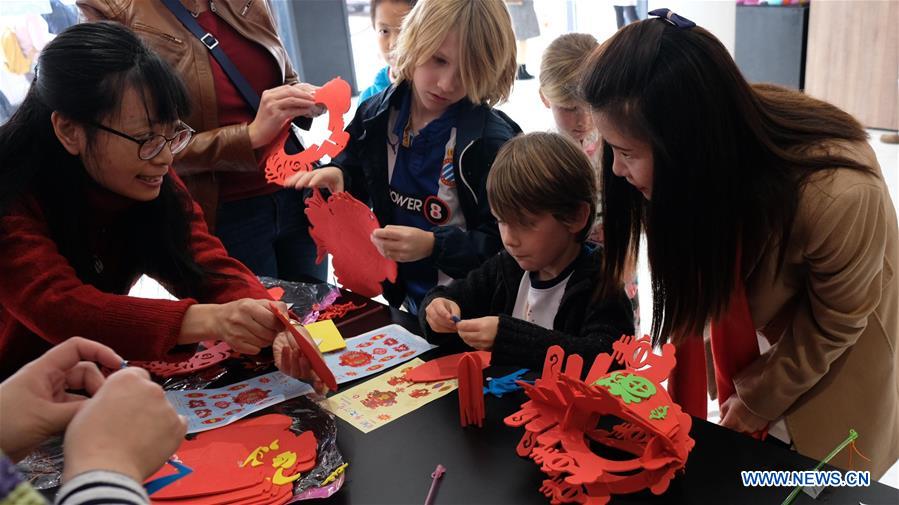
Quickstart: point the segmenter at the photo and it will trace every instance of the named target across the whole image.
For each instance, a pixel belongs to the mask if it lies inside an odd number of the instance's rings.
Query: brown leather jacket
[[[182,119],[197,131],[188,147],[178,155],[174,166],[194,197],[200,204],[210,228],[214,229],[215,213],[218,203],[218,184],[215,176],[216,172],[242,172],[258,170],[257,153],[252,149],[246,123],[221,126],[217,116],[217,101],[208,52],[205,46],[183,26],[160,0],[77,0],[77,4],[87,20],[113,20],[130,27],[143,40],[171,65],[184,82],[192,101],[192,111],[189,117]],[[297,77],[276,31],[271,11],[265,0],[213,0],[216,14],[244,36],[268,49],[281,68],[284,83],[297,83]],[[187,1],[184,6],[192,8],[191,2]]]

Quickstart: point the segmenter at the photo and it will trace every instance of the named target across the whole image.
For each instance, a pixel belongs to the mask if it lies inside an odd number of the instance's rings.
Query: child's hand
[[[65,468],[63,477],[66,481],[81,473],[92,470],[109,470],[124,474],[139,482],[151,475],[177,450],[187,430],[187,423],[175,410],[166,398],[162,388],[151,381],[148,373],[140,368],[134,367],[121,370],[110,375],[94,397],[86,401],[66,430],[64,445]]]
[[[297,116],[313,117],[320,113],[320,107],[314,103],[314,94],[318,87],[305,83],[287,84],[266,90],[262,93],[258,110],[254,119],[248,126],[248,132],[252,148],[257,149],[267,145],[279,134],[287,123]]]
[[[374,230],[371,236],[371,240],[378,250],[385,258],[400,262],[412,262],[429,257],[433,251],[435,238],[432,232],[409,226],[389,225],[385,227]]]
[[[466,344],[477,350],[488,351],[492,350],[497,333],[499,320],[497,316],[489,316],[480,318],[463,320],[456,324],[456,329],[459,335]]]
[[[274,361],[281,372],[287,375],[312,385],[316,392],[324,395],[327,391],[326,386],[314,372],[308,360],[303,354],[300,347],[294,340],[293,335],[283,331],[276,338],[273,344]],[[317,349],[307,330],[301,326],[296,329]]]
[[[440,333],[456,333],[456,324],[451,317],[461,317],[461,310],[457,303],[451,300],[444,298],[434,298],[429,304],[425,310],[427,322],[433,331]]]
[[[768,426],[769,422],[750,411],[743,401],[736,394],[732,394],[721,406],[721,425],[729,428],[735,431],[753,434],[764,429]]]
[[[288,178],[285,182],[285,187],[294,187],[295,189],[316,188],[326,187],[330,192],[334,193],[339,192],[344,190],[344,181],[342,171],[336,167],[330,166],[317,169],[307,172],[299,172]]]

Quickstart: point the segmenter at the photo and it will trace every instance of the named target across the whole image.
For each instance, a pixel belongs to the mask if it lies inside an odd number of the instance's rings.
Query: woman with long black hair
[[[0,351],[0,377],[6,377],[59,342],[75,334],[104,343],[129,360],[176,360],[192,353],[194,343],[208,339],[222,339],[238,352],[254,354],[276,342],[276,352],[288,342],[277,319],[268,309],[268,293],[247,268],[227,255],[219,240],[209,234],[198,207],[171,168],[174,154],[186,147],[193,131],[180,120],[190,109],[184,86],[170,68],[128,29],[112,22],[74,25],[45,47],[39,58],[36,77],[21,107],[0,130]],[[181,300],[153,300],[127,296],[130,288],[143,273],[156,279]]]
[[[829,104],[778,86],[748,84],[723,45],[709,32],[665,9],[651,13],[660,17],[625,26],[593,54],[582,83],[582,92],[593,108],[595,122],[603,140],[602,153],[605,250],[603,269],[607,278],[622,278],[627,258],[636,255],[645,232],[652,279],[654,340],[678,343],[678,368],[668,387],[689,413],[703,417],[707,400],[701,334],[709,321],[722,424],[735,430],[777,437],[807,455],[820,460],[854,429],[859,433],[858,446],[871,462],[855,457],[854,468],[868,469],[876,479],[899,457],[899,341],[899,280],[896,275],[899,250],[896,212],[864,129],[850,115]],[[833,462],[847,468],[847,451]]]

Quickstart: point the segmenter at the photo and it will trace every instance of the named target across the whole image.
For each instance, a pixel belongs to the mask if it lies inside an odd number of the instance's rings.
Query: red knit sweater
[[[195,260],[204,270],[226,274],[227,278],[209,280],[202,299],[158,300],[126,296],[141,274],[128,257],[115,257],[115,251],[120,250],[115,232],[103,232],[102,222],[110,223],[128,204],[125,199],[102,189],[94,189],[86,222],[90,224],[92,245],[110,254],[104,257],[104,285],[118,286],[109,293],[81,281],[65,257],[61,255],[49,233],[43,210],[34,197],[26,197],[18,208],[0,219],[0,381],[69,336],[82,336],[108,345],[125,358],[137,360],[179,359],[193,352],[193,347],[176,345],[185,311],[194,303],[223,303],[243,298],[269,299],[269,295],[253,274],[238,261],[228,256],[220,241],[209,233],[196,202],[190,215],[191,242]],[[176,279],[156,279],[173,293],[184,292],[186,288]],[[188,190],[171,170],[169,175],[186,195]]]
[[[263,91],[284,84],[284,79],[280,67],[267,49],[246,38],[219,16],[208,10],[198,15],[197,22],[201,27],[216,37],[220,44],[220,49],[227,55],[257,94],[261,96]],[[210,51],[208,56],[216,93],[218,121],[221,126],[243,123],[251,123],[255,117],[255,112],[248,104]],[[259,170],[252,172],[220,172],[216,175],[220,184],[220,202],[228,202],[273,193],[284,188],[265,179],[265,158],[259,158]]]

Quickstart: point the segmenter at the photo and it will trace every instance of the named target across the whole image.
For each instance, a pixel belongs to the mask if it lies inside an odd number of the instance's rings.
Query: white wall
[[[535,0],[535,8],[540,22],[543,41],[533,39],[530,43],[534,48],[528,51],[538,55],[549,41],[567,31],[567,12],[574,11],[574,30],[594,34],[601,42],[614,34],[617,29],[613,5],[621,5],[634,4],[633,0]],[[648,0],[648,10],[668,8],[685,17],[692,20],[718,37],[732,55],[734,54],[736,13],[736,2],[732,0]]]
[[[736,2],[732,0],[648,0],[649,11],[660,8],[668,8],[676,13],[693,21],[698,25],[709,31],[721,40],[732,56],[734,56],[736,15]]]
[[[634,4],[633,0],[535,0],[534,4],[536,13],[540,24],[541,34],[540,39],[532,39],[528,42],[536,47],[540,47],[539,51],[532,52],[540,53],[545,46],[555,38],[570,31],[593,34],[600,42],[612,36],[617,29],[614,5],[621,5]],[[573,14],[573,18],[570,23],[573,30],[569,30],[569,12]]]

